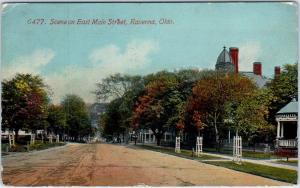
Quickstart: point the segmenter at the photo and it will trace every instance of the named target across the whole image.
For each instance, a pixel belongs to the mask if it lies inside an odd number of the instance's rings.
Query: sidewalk
[[[267,159],[263,160],[261,159],[257,160],[253,159],[242,158],[242,161],[252,163],[264,165],[268,166],[281,168],[294,170],[298,171],[298,166],[295,166],[284,164],[275,163],[275,161],[278,159]],[[232,156],[227,155],[223,154],[218,154],[206,152],[203,152],[203,154],[219,157],[227,159],[232,160]],[[209,161],[213,161],[211,160],[206,160]],[[217,161],[216,159],[215,161]]]
[[[278,159],[256,159],[242,158],[242,161],[251,163],[264,165],[274,167],[282,168],[287,169],[294,170],[298,171],[298,166],[296,166],[285,164],[276,163],[276,160]],[[199,162],[204,161],[230,161],[232,160],[232,156],[231,155],[221,154],[217,153],[219,154],[208,152],[203,152],[203,154],[208,155],[219,157],[224,159],[210,159],[202,160]],[[169,147],[158,146],[147,144],[136,144],[139,145],[148,145],[152,147],[155,147],[160,148],[158,147],[167,148],[171,148]],[[292,159],[296,159],[298,158],[294,158]],[[173,149],[172,147],[171,149]]]

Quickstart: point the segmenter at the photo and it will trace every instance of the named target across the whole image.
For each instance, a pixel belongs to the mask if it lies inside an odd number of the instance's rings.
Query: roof
[[[226,47],[224,47],[224,48],[220,54],[219,55],[215,66],[216,70],[227,71],[233,72],[234,70],[234,64],[232,63],[232,59],[229,53],[226,49]]]
[[[106,111],[106,109],[108,105],[107,103],[97,103],[93,104],[91,111],[94,113],[101,113],[105,111]]]
[[[294,99],[281,109],[275,114],[285,114],[298,113],[298,101],[296,101],[295,97]]]
[[[232,61],[231,57],[229,53],[226,49],[226,47],[224,47],[223,51],[220,53],[217,60],[217,64],[222,63],[232,63]]]
[[[257,87],[261,88],[265,86],[269,79],[267,77],[254,74],[253,72],[239,72],[243,75],[246,76],[250,79],[254,81],[257,86]]]

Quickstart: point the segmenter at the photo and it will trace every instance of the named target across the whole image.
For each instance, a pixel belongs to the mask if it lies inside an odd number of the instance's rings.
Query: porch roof
[[[294,99],[281,109],[276,113],[276,115],[285,114],[298,114],[298,101],[296,101],[295,97]]]

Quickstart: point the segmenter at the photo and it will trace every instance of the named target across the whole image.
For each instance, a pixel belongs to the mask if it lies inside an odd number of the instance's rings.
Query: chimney
[[[274,76],[276,77],[280,75],[281,71],[281,70],[280,66],[275,66],[274,71]]]
[[[262,76],[262,66],[261,62],[254,62],[253,65],[253,73],[256,75]]]
[[[235,73],[238,73],[239,72],[238,67],[238,55],[239,49],[235,47],[230,47],[229,50],[230,50],[229,52],[232,59],[232,61],[234,65],[234,69]]]

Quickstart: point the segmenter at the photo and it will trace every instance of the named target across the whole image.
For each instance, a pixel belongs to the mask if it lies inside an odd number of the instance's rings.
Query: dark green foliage
[[[112,135],[116,134],[117,135],[121,134],[124,130],[124,129],[121,125],[121,116],[122,116],[119,110],[120,105],[122,101],[120,100],[122,99],[116,99],[112,101],[111,101],[107,107],[106,113],[102,115],[100,121],[102,122],[100,122],[103,128],[103,133],[107,135]]]
[[[284,65],[283,69],[280,75],[275,77],[268,85],[268,87],[272,93],[274,97],[274,99],[270,105],[269,108],[270,112],[269,121],[273,123],[275,123],[275,114],[283,107],[287,104],[294,98],[298,99],[298,63],[294,63],[296,64],[288,64]]]
[[[56,134],[63,133],[66,128],[67,128],[66,119],[66,114],[62,106],[58,105],[50,105],[48,108],[48,115],[47,120],[49,124],[48,129],[49,130],[54,133]]]
[[[88,113],[87,108],[83,100],[79,97],[75,95],[67,95],[63,100],[61,104],[64,111],[66,115],[66,125],[67,123],[66,131],[69,136],[75,137],[75,140],[78,141],[82,140],[83,137],[87,136],[92,133],[92,129],[91,124]]]

